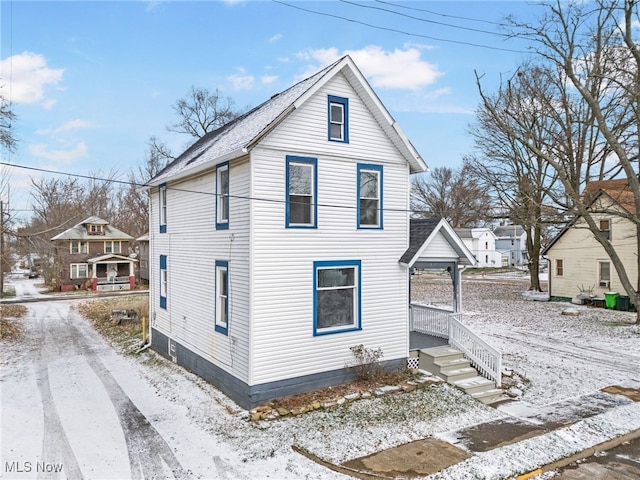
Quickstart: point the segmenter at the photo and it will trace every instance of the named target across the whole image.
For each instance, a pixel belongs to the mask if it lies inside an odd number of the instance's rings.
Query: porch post
[[[134,289],[135,287],[135,277],[134,266],[134,262],[129,262],[129,285],[130,289]]]
[[[92,268],[92,289],[93,291],[97,291],[97,263],[93,263]]]
[[[447,268],[449,272],[452,279],[453,293],[453,309],[454,313],[458,313],[460,310],[460,276],[458,267],[457,262],[453,262],[453,264]]]

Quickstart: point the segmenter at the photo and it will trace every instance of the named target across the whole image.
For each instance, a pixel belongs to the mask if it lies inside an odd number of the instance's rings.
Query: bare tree
[[[148,231],[149,205],[148,194],[140,188],[156,175],[166,166],[168,159],[162,152],[165,147],[153,137],[149,144],[146,161],[143,165],[138,167],[137,171],[132,171],[129,175],[129,184],[118,192],[118,206],[114,222],[116,222],[120,229],[128,233],[136,238]]]
[[[582,193],[589,180],[613,176],[619,173],[626,179],[633,201],[632,213],[628,210],[608,209],[606,213],[623,217],[636,225],[636,248],[640,254],[640,183],[638,177],[638,141],[640,134],[640,52],[633,34],[633,25],[639,21],[637,0],[600,0],[595,3],[558,1],[544,6],[545,14],[537,23],[519,23],[511,18],[513,34],[530,40],[544,71],[560,74],[553,95],[532,97],[529,103],[537,108],[537,114],[546,120],[556,119],[554,128],[549,128],[546,135],[535,136],[523,125],[515,112],[500,110],[480,88],[483,106],[499,128],[521,145],[534,157],[539,157],[553,169],[566,204],[572,207],[572,212],[579,215],[609,257],[627,294],[639,302],[640,278],[630,278],[630,271],[640,271],[640,256],[633,269],[627,269],[606,236],[600,230],[597,220],[598,212],[593,212]],[[561,83],[565,84],[587,114],[575,119],[568,117],[565,122],[557,121],[558,114],[567,112],[556,87]],[[573,148],[579,144],[577,131],[567,129],[568,125],[579,125],[583,122],[585,128],[593,128],[597,133],[592,136],[596,141],[585,143],[590,146],[579,153]],[[561,132],[560,125],[565,125],[565,132]],[[614,165],[611,171],[608,167],[609,163]]]
[[[429,177],[423,175],[416,177],[412,180],[412,198],[411,205],[415,216],[422,217],[436,216],[445,218],[454,228],[478,226],[491,218],[486,206],[490,204],[489,194],[470,172],[467,162],[464,162],[462,167],[455,170],[448,167],[439,167],[430,172]]]
[[[229,97],[223,97],[219,89],[212,92],[205,88],[197,88],[193,86],[185,98],[181,98],[174,104],[173,108],[179,118],[178,122],[168,126],[167,129],[172,132],[191,135],[191,137],[200,138],[236,118],[239,114],[234,108],[234,101]]]

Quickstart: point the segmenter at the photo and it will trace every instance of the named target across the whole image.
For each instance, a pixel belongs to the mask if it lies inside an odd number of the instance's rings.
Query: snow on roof
[[[306,79],[275,95],[265,102],[216,130],[209,133],[198,140],[150,181],[146,186],[157,186],[169,180],[178,179],[248,153],[252,146],[298,106],[297,102],[304,100],[309,93],[324,80],[327,74],[335,70],[334,74],[346,67],[350,68],[359,81],[366,82],[349,56],[345,56]],[[411,144],[370,89],[368,86],[365,91],[369,92],[372,101],[376,103],[379,111],[383,111],[388,124],[387,133],[393,131],[397,144],[402,144],[411,164],[412,171],[424,171],[426,166]]]
[[[92,216],[59,234],[50,239],[51,241],[66,240],[133,240],[132,236],[110,225],[107,221],[95,216]],[[85,225],[104,225],[104,235],[100,235],[90,234]]]

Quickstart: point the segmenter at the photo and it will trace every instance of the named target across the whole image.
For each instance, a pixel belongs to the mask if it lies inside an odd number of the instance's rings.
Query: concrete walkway
[[[445,433],[436,437],[413,442],[334,466],[334,469],[361,479],[423,478],[449,480],[527,478],[589,456],[640,435],[640,390],[613,386],[591,394],[544,406],[536,406],[520,401],[509,401],[495,407],[506,415],[502,419]]]

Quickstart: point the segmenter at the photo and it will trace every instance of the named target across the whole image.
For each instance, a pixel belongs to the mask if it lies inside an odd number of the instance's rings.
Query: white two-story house
[[[204,136],[150,181],[150,305],[152,346],[155,350],[211,382],[246,409],[270,399],[348,380],[354,373],[345,367],[354,360],[349,347],[361,344],[368,348],[381,348],[387,366],[405,366],[409,348],[408,270],[400,261],[409,245],[409,175],[425,171],[426,166],[349,56],[345,57],[293,86],[221,128]]]

